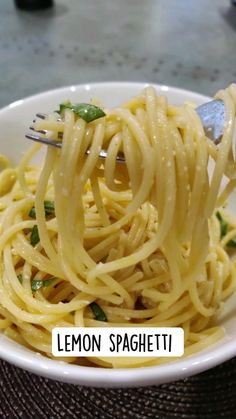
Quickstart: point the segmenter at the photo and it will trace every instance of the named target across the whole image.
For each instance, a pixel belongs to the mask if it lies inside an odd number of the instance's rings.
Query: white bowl
[[[117,369],[117,370],[70,365],[60,361],[51,360],[23,347],[0,334],[0,357],[5,360],[17,366],[46,377],[70,383],[89,386],[106,387],[127,387],[160,384],[172,381],[196,374],[213,367],[231,358],[236,355],[236,294],[227,301],[224,312],[219,322],[226,329],[226,335],[219,342],[196,354],[165,365],[150,367],[130,369]],[[85,102],[94,97],[99,97],[104,105],[108,107],[117,105],[140,92],[147,84],[141,83],[119,82],[108,82],[66,87],[38,94],[11,104],[0,111],[0,152],[10,157],[15,163],[19,160],[22,153],[29,147],[29,142],[23,137],[36,112],[49,112],[58,108],[58,104],[65,99]],[[208,97],[181,89],[157,85],[157,90],[167,97],[172,103],[179,104],[187,100],[194,102],[198,105],[209,100]],[[235,208],[236,200],[236,194],[233,194],[229,205]]]

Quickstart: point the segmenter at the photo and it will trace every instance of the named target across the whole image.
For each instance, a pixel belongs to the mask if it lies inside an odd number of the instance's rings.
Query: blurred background
[[[236,7],[228,0],[119,0],[115,1],[101,0],[55,0],[52,8],[30,12],[16,8],[13,0],[0,1],[0,107],[25,96],[56,87],[86,82],[119,80],[142,81],[173,85],[211,95],[218,89],[236,80]]]

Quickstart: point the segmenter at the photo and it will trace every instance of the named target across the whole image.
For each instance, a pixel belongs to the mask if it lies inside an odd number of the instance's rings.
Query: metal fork
[[[206,103],[196,108],[196,111],[201,119],[206,136],[212,140],[215,144],[219,144],[221,140],[224,128],[226,116],[224,102],[217,99]],[[59,141],[48,138],[41,135],[47,135],[47,131],[43,130],[38,131],[32,126],[29,128],[35,132],[33,133],[28,133],[25,135],[28,139],[58,148],[62,148],[62,143],[59,138],[62,138],[62,133],[58,132],[58,137]],[[117,162],[122,163],[126,162],[123,153],[119,153],[116,158]],[[99,157],[103,159],[107,157],[107,150],[103,149],[99,152]],[[37,113],[35,117],[42,119],[47,119],[48,115],[41,113]],[[89,155],[90,151],[89,148],[86,152],[87,155]]]

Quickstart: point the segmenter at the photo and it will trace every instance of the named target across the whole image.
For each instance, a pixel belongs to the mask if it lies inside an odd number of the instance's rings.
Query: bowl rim
[[[62,361],[53,360],[25,348],[14,342],[14,346],[18,347],[17,351],[6,349],[6,351],[0,349],[0,358],[14,365],[39,375],[59,381],[86,386],[108,388],[137,387],[162,384],[174,381],[198,374],[230,359],[236,355],[235,340],[223,342],[223,344],[217,341],[217,345],[213,345],[210,354],[204,350],[188,357],[180,359],[181,361],[160,365],[137,368],[131,368],[109,369],[101,367],[89,367],[66,363]],[[11,340],[3,336],[3,340]],[[0,344],[2,339],[0,335]]]
[[[161,384],[194,375],[211,368],[231,358],[236,355],[236,339],[227,337],[212,345],[211,351],[204,350],[180,360],[161,365],[136,368],[109,369],[101,367],[88,367],[72,364],[68,364],[62,361],[53,360],[23,347],[0,333],[0,358],[13,364],[36,374],[56,380],[71,383],[87,386],[100,387],[132,387]],[[190,95],[192,99],[209,100],[209,96],[177,87],[149,82],[109,81],[107,82],[95,82],[70,85],[48,90],[31,95],[13,102],[0,109],[0,113],[1,117],[12,108],[29,103],[47,95],[51,95],[71,90],[72,88],[86,90],[86,85],[92,88],[123,88],[128,87],[141,89],[148,85],[151,85],[164,92],[176,93],[180,95]],[[17,349],[12,348],[13,343]]]
[[[142,89],[148,86],[153,86],[157,88],[163,92],[174,91],[180,95],[184,94],[188,95],[189,94],[197,99],[208,100],[212,99],[209,95],[205,95],[188,89],[182,88],[176,86],[159,83],[142,81],[104,81],[98,82],[77,83],[69,85],[57,87],[43,91],[39,91],[33,94],[20,98],[0,107],[0,113],[7,111],[9,111],[9,108],[14,108],[23,104],[44,96],[49,94],[50,95],[68,90],[73,92],[78,89],[83,89],[89,91],[91,87],[94,88],[110,87],[111,85],[116,88],[123,87],[132,87]]]

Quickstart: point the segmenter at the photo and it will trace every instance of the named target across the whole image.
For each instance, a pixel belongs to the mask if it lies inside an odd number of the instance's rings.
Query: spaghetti
[[[31,164],[31,159],[42,146],[36,144],[26,153],[18,167],[12,168],[7,158],[1,156],[0,191],[0,327],[7,336],[28,347],[51,357],[51,332],[54,327],[70,326],[128,326],[181,326],[185,332],[185,356],[212,344],[224,334],[223,330],[212,323],[226,300],[236,288],[236,267],[233,250],[236,246],[236,220],[222,207],[235,185],[235,162],[232,150],[236,97],[236,85],[218,92],[217,97],[225,101],[226,121],[222,142],[217,146],[206,137],[200,120],[192,105],[172,106],[151,87],[121,107],[102,113],[98,119],[87,122],[68,106],[63,109],[63,117],[58,121],[58,115],[52,113],[47,120],[36,123],[36,128],[48,130],[52,138],[57,138],[58,132],[63,133],[62,149],[48,147],[43,168]],[[68,362],[114,368],[147,366],[167,362],[167,359],[138,358],[99,358],[81,359],[69,358]],[[107,157],[104,161],[98,156],[101,148],[107,149]],[[122,152],[126,163],[118,163],[115,158]],[[224,174],[228,180],[224,189],[220,189]],[[213,172],[209,174],[209,160],[214,162]]]

